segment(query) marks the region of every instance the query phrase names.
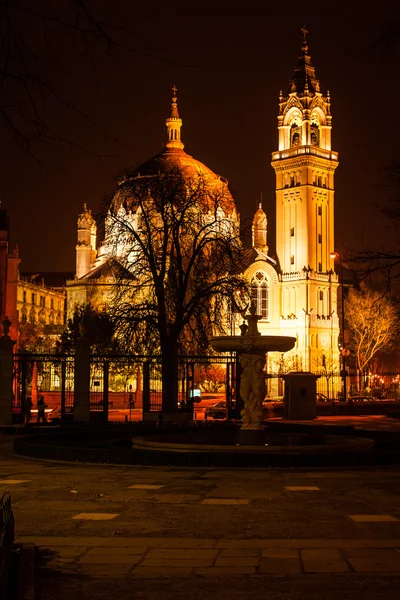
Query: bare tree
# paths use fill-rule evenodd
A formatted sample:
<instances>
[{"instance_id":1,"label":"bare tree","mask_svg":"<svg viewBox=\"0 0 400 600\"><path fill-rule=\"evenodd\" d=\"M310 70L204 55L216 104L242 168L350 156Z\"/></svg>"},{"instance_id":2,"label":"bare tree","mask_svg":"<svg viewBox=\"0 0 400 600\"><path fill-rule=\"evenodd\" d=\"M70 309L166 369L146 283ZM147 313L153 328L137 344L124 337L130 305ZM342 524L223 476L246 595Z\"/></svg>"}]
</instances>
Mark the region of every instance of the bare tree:
<instances>
[{"instance_id":1,"label":"bare tree","mask_svg":"<svg viewBox=\"0 0 400 600\"><path fill-rule=\"evenodd\" d=\"M106 254L114 263L117 283L114 297L110 303L109 310L115 321L119 334L131 349L161 352L164 411L173 411L177 405L178 351L208 351L208 335L228 330L229 321L228 308L235 292L248 293L247 285L240 273L242 269L242 256L237 217L233 201L226 184L214 175L210 176L184 169L173 169L169 172L154 176L126 175L111 203L106 220Z\"/></svg>"},{"instance_id":2,"label":"bare tree","mask_svg":"<svg viewBox=\"0 0 400 600\"><path fill-rule=\"evenodd\" d=\"M379 353L388 352L393 348L393 342L399 327L399 317L395 307L388 296L384 296L379 292L366 289L359 291L351 289L345 303L345 313L350 333L350 348L354 353L359 373L363 374L372 361Z\"/></svg>"}]
</instances>

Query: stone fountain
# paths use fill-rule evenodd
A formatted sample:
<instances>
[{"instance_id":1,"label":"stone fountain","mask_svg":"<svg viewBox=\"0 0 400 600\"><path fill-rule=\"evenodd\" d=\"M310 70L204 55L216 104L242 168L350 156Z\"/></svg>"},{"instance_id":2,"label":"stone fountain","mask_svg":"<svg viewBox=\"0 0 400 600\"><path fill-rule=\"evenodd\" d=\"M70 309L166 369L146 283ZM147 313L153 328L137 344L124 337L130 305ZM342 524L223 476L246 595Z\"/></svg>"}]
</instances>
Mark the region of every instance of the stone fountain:
<instances>
[{"instance_id":1,"label":"stone fountain","mask_svg":"<svg viewBox=\"0 0 400 600\"><path fill-rule=\"evenodd\" d=\"M235 351L238 355L240 365L242 369L240 384L240 394L244 404L242 412L242 426L239 433L239 444L244 445L264 445L265 439L263 424L263 408L262 404L265 396L265 374L264 369L266 358L266 353L274 351L282 353L291 350L294 346L296 338L287 336L262 336L258 329L258 321L262 318L256 312L256 307L252 303L250 313L243 317L249 324L244 323L240 326L241 336L217 336L210 338L210 343L213 349L219 352L228 352Z\"/></svg>"}]
</instances>

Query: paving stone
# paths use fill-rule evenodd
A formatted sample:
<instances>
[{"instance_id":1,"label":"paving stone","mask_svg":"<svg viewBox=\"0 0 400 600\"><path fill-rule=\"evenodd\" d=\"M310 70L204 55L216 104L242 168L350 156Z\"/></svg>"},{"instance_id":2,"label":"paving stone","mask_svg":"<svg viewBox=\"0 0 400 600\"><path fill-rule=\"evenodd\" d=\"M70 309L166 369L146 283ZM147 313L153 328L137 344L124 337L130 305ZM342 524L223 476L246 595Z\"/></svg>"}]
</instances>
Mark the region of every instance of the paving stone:
<instances>
[{"instance_id":1,"label":"paving stone","mask_svg":"<svg viewBox=\"0 0 400 600\"><path fill-rule=\"evenodd\" d=\"M260 553L258 548L225 548L220 551L219 557L222 558L228 557L237 558L242 558L240 557L247 558L258 557Z\"/></svg>"},{"instance_id":2,"label":"paving stone","mask_svg":"<svg viewBox=\"0 0 400 600\"><path fill-rule=\"evenodd\" d=\"M134 568L129 574L130 577L144 578L155 579L160 578L164 578L183 577L188 576L192 573L193 569L189 567L188 568L182 567L144 567L140 565Z\"/></svg>"},{"instance_id":3,"label":"paving stone","mask_svg":"<svg viewBox=\"0 0 400 600\"><path fill-rule=\"evenodd\" d=\"M106 547L98 547L90 549L87 553L89 555L105 555L109 556L110 554L115 555L122 554L132 556L139 555L143 555L147 550L147 548L142 546L143 547L112 547L114 548Z\"/></svg>"},{"instance_id":4,"label":"paving stone","mask_svg":"<svg viewBox=\"0 0 400 600\"><path fill-rule=\"evenodd\" d=\"M9 485L17 485L30 482L33 480L26 480L8 479L3 479L5 480L0 480L0 484Z\"/></svg>"},{"instance_id":5,"label":"paving stone","mask_svg":"<svg viewBox=\"0 0 400 600\"><path fill-rule=\"evenodd\" d=\"M344 549L343 551L344 555L348 558L368 558L382 561L387 560L400 560L400 557L397 553L395 549L389 549L367 548Z\"/></svg>"},{"instance_id":6,"label":"paving stone","mask_svg":"<svg viewBox=\"0 0 400 600\"><path fill-rule=\"evenodd\" d=\"M142 484L133 484L135 485L128 486L127 490L128 489L132 489L147 490L151 490L160 489L166 486L162 485Z\"/></svg>"},{"instance_id":7,"label":"paving stone","mask_svg":"<svg viewBox=\"0 0 400 600\"><path fill-rule=\"evenodd\" d=\"M201 502L201 504L214 505L248 505L250 500L246 499L240 499L218 498L207 498Z\"/></svg>"},{"instance_id":8,"label":"paving stone","mask_svg":"<svg viewBox=\"0 0 400 600\"><path fill-rule=\"evenodd\" d=\"M349 513L348 517L354 521L359 522L394 522L399 520L389 515L379 514L369 514L371 515L366 514L350 515Z\"/></svg>"},{"instance_id":9,"label":"paving stone","mask_svg":"<svg viewBox=\"0 0 400 600\"><path fill-rule=\"evenodd\" d=\"M320 491L320 488L316 486L285 486L285 489L288 491Z\"/></svg>"},{"instance_id":10,"label":"paving stone","mask_svg":"<svg viewBox=\"0 0 400 600\"><path fill-rule=\"evenodd\" d=\"M172 559L214 559L217 555L218 551L213 549L179 549L159 548L151 549L146 556L146 558L153 559L165 558Z\"/></svg>"},{"instance_id":11,"label":"paving stone","mask_svg":"<svg viewBox=\"0 0 400 600\"><path fill-rule=\"evenodd\" d=\"M214 561L210 559L203 559L199 558L195 559L187 559L185 560L181 558L152 558L152 559L145 557L140 564L144 567L211 567Z\"/></svg>"},{"instance_id":12,"label":"paving stone","mask_svg":"<svg viewBox=\"0 0 400 600\"><path fill-rule=\"evenodd\" d=\"M78 559L78 564L101 564L105 565L112 564L129 564L133 566L138 563L141 559L143 555L126 555L118 553L117 554L109 553L108 555L100 554L86 554Z\"/></svg>"},{"instance_id":13,"label":"paving stone","mask_svg":"<svg viewBox=\"0 0 400 600\"><path fill-rule=\"evenodd\" d=\"M259 565L259 557L220 557L215 562L215 566L218 567L236 566L241 567L255 567Z\"/></svg>"},{"instance_id":14,"label":"paving stone","mask_svg":"<svg viewBox=\"0 0 400 600\"><path fill-rule=\"evenodd\" d=\"M236 576L251 575L255 574L255 567L221 567L199 568L195 568L194 573L195 575L208 576Z\"/></svg>"},{"instance_id":15,"label":"paving stone","mask_svg":"<svg viewBox=\"0 0 400 600\"><path fill-rule=\"evenodd\" d=\"M72 517L72 519L77 520L100 520L98 521L110 520L115 518L120 515L117 513L79 513L79 514Z\"/></svg>"},{"instance_id":16,"label":"paving stone","mask_svg":"<svg viewBox=\"0 0 400 600\"><path fill-rule=\"evenodd\" d=\"M349 568L345 560L344 560L337 549L307 549L301 550L301 554L303 561L304 571L308 573L328 573L345 572L349 571Z\"/></svg>"},{"instance_id":17,"label":"paving stone","mask_svg":"<svg viewBox=\"0 0 400 600\"><path fill-rule=\"evenodd\" d=\"M132 564L111 564L106 567L102 564L83 564L79 565L79 573L83 575L88 575L93 577L116 578L125 577L130 572L132 568Z\"/></svg>"},{"instance_id":18,"label":"paving stone","mask_svg":"<svg viewBox=\"0 0 400 600\"><path fill-rule=\"evenodd\" d=\"M301 565L299 559L271 558L261 559L260 566L259 574L296 574L301 573Z\"/></svg>"},{"instance_id":19,"label":"paving stone","mask_svg":"<svg viewBox=\"0 0 400 600\"><path fill-rule=\"evenodd\" d=\"M262 558L268 558L291 559L299 559L299 549L271 548L263 548L262 551Z\"/></svg>"},{"instance_id":20,"label":"paving stone","mask_svg":"<svg viewBox=\"0 0 400 600\"><path fill-rule=\"evenodd\" d=\"M85 553L87 551L87 547L83 547L76 546L72 547L58 547L56 551L57 556L64 558L71 557L76 557L80 555Z\"/></svg>"},{"instance_id":21,"label":"paving stone","mask_svg":"<svg viewBox=\"0 0 400 600\"><path fill-rule=\"evenodd\" d=\"M400 573L400 559L388 560L381 560L373 558L348 558L348 561L352 567L356 572L380 572L384 573L391 572Z\"/></svg>"}]
</instances>

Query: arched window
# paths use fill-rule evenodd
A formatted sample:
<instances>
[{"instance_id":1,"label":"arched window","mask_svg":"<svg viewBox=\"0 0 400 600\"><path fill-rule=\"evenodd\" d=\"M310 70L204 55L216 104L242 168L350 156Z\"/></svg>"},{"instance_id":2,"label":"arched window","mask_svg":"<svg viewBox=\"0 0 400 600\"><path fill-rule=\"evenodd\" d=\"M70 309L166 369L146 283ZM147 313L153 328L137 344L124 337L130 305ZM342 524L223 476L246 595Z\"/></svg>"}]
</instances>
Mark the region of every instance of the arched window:
<instances>
[{"instance_id":1,"label":"arched window","mask_svg":"<svg viewBox=\"0 0 400 600\"><path fill-rule=\"evenodd\" d=\"M268 282L265 274L261 272L257 272L253 278L251 284L251 295L252 301L256 307L256 314L261 316L264 320L269 318L269 303Z\"/></svg>"},{"instance_id":2,"label":"arched window","mask_svg":"<svg viewBox=\"0 0 400 600\"><path fill-rule=\"evenodd\" d=\"M291 133L290 131L291 139L291 147L293 147L301 145L301 129L299 125L295 122L291 124Z\"/></svg>"},{"instance_id":3,"label":"arched window","mask_svg":"<svg viewBox=\"0 0 400 600\"><path fill-rule=\"evenodd\" d=\"M312 123L311 126L311 136L310 134L311 141L311 145L314 146L319 146L319 127L317 123Z\"/></svg>"}]
</instances>

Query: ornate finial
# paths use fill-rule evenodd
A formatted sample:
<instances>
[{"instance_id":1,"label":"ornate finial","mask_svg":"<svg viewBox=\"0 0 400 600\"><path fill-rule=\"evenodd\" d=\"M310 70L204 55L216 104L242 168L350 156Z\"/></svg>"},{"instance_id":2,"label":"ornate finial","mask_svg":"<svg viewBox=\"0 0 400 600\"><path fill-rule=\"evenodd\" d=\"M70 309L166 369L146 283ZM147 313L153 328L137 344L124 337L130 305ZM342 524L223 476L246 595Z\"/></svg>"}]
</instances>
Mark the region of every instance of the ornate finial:
<instances>
[{"instance_id":1,"label":"ornate finial","mask_svg":"<svg viewBox=\"0 0 400 600\"><path fill-rule=\"evenodd\" d=\"M282 90L280 90L279 95L279 102L282 102L283 101L283 97Z\"/></svg>"},{"instance_id":2,"label":"ornate finial","mask_svg":"<svg viewBox=\"0 0 400 600\"><path fill-rule=\"evenodd\" d=\"M87 212L87 204L85 203L84 202L83 207L84 212Z\"/></svg>"},{"instance_id":3,"label":"ornate finial","mask_svg":"<svg viewBox=\"0 0 400 600\"><path fill-rule=\"evenodd\" d=\"M169 118L167 118L166 123L167 128L168 138L166 145L167 148L183 149L184 146L180 138L180 131L182 124L182 120L180 119L177 104L177 88L175 85L171 88L173 93L171 110Z\"/></svg>"},{"instance_id":4,"label":"ornate finial","mask_svg":"<svg viewBox=\"0 0 400 600\"><path fill-rule=\"evenodd\" d=\"M259 202L259 207L258 205L259 210L262 210L262 202Z\"/></svg>"}]
</instances>

